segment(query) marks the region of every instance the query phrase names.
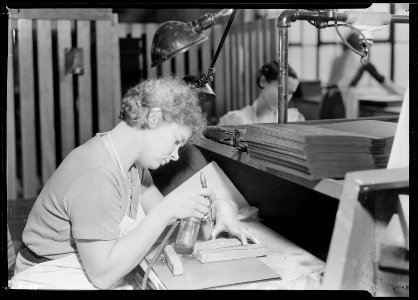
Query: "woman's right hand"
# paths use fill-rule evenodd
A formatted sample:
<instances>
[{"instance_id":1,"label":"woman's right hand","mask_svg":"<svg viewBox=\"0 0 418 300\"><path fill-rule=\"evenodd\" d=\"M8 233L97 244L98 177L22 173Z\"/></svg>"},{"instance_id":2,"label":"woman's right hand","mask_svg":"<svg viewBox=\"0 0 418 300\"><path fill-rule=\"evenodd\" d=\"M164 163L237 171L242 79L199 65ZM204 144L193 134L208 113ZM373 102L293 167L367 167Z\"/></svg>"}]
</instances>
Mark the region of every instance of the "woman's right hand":
<instances>
[{"instance_id":1,"label":"woman's right hand","mask_svg":"<svg viewBox=\"0 0 418 300\"><path fill-rule=\"evenodd\" d=\"M201 219L209 212L210 200L215 201L215 195L210 189L206 188L199 188L190 190L184 192L172 193L166 196L161 203L159 209L160 213L165 214L169 219L169 223L177 219L182 219L190 217L195 217Z\"/></svg>"}]
</instances>

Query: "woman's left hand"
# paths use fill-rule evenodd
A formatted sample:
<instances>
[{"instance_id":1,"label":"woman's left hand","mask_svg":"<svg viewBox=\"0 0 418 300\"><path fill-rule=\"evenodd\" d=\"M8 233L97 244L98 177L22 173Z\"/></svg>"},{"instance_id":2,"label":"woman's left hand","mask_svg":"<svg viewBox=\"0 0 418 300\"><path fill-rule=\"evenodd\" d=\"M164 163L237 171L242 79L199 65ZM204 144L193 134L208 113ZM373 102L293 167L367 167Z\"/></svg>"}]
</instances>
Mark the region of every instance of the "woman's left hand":
<instances>
[{"instance_id":1,"label":"woman's left hand","mask_svg":"<svg viewBox=\"0 0 418 300\"><path fill-rule=\"evenodd\" d=\"M215 203L216 203L216 225L213 230L211 234L211 239L215 239L221 232L227 232L231 235L235 236L241 240L242 245L247 245L249 239L258 244L262 243L260 239L255 236L243 223L238 220L237 214L230 203L225 200L221 199L217 199Z\"/></svg>"}]
</instances>

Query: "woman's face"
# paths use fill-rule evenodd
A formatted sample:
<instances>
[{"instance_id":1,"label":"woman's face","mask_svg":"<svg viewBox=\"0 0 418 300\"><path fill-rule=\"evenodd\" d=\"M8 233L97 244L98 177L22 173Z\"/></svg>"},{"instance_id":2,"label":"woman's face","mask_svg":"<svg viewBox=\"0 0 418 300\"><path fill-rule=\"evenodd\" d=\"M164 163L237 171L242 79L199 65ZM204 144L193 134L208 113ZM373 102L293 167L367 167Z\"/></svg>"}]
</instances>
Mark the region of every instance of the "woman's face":
<instances>
[{"instance_id":1,"label":"woman's face","mask_svg":"<svg viewBox=\"0 0 418 300\"><path fill-rule=\"evenodd\" d=\"M178 154L179 148L185 144L188 141L192 134L192 130L188 127L184 125L175 123L165 123L165 122L156 128L146 130L145 139L141 148L141 152L138 159L139 164L145 168L156 169L172 160L176 161L179 157Z\"/></svg>"},{"instance_id":2,"label":"woman's face","mask_svg":"<svg viewBox=\"0 0 418 300\"><path fill-rule=\"evenodd\" d=\"M278 103L278 82L276 79L265 84L264 88L262 91L266 100L271 105L277 105ZM299 84L299 80L293 77L288 76L288 84L287 86L289 95L288 100L289 101L290 101Z\"/></svg>"}]
</instances>

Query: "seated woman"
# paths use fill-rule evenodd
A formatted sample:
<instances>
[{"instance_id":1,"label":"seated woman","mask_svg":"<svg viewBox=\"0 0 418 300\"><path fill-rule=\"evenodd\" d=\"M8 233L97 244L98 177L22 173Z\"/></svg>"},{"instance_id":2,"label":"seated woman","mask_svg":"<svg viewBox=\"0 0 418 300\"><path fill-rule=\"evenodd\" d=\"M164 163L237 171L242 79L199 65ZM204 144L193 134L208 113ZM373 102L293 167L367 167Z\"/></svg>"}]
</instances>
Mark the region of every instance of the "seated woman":
<instances>
[{"instance_id":1,"label":"seated woman","mask_svg":"<svg viewBox=\"0 0 418 300\"><path fill-rule=\"evenodd\" d=\"M17 256L14 276L11 281L10 288L37 289L111 289L131 287L128 275L144 258L152 246L167 227L178 219L193 217L201 219L208 214L211 198L216 224L212 232L212 239L224 230L236 236L246 245L247 239L258 240L238 221L236 204L230 199L216 199L212 189L198 188L164 197L156 187L149 171L179 159L179 148L185 145L193 133L202 129L206 122L196 95L186 83L177 78L168 77L147 80L130 89L121 102L120 122L108 132L98 133L85 143L70 152L42 189L30 213L22 236L24 245Z\"/></svg>"},{"instance_id":2,"label":"seated woman","mask_svg":"<svg viewBox=\"0 0 418 300\"><path fill-rule=\"evenodd\" d=\"M218 125L235 125L257 123L278 123L278 85L279 65L277 61L274 60L264 65L263 65L257 73L257 84L261 90L261 92L251 105L246 106L240 110L231 111L220 118ZM288 89L289 95L288 102L291 99L299 84L299 80L293 68L289 64L288 69ZM287 117L287 122L291 122L304 121L305 119L297 108L288 108Z\"/></svg>"}]
</instances>

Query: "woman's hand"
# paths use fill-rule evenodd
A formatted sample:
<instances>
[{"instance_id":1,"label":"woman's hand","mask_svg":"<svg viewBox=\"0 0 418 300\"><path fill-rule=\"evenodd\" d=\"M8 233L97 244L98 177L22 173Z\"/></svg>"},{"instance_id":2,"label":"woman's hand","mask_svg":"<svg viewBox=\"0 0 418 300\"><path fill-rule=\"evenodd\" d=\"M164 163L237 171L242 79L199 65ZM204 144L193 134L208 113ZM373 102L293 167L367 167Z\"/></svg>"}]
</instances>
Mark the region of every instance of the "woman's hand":
<instances>
[{"instance_id":1,"label":"woman's hand","mask_svg":"<svg viewBox=\"0 0 418 300\"><path fill-rule=\"evenodd\" d=\"M215 199L215 196L211 189L205 188L200 188L178 193L171 194L165 197L158 207L160 213L165 214L169 219L169 223L177 219L182 219L190 217L195 217L201 219L209 212L210 199Z\"/></svg>"},{"instance_id":2,"label":"woman's hand","mask_svg":"<svg viewBox=\"0 0 418 300\"><path fill-rule=\"evenodd\" d=\"M218 199L215 203L216 209L216 225L213 230L211 234L211 239L215 239L220 232L227 232L231 235L235 236L240 239L243 245L248 245L248 239L252 240L255 243L262 243L262 241L255 235L242 223L238 220L237 213L236 209L227 201L222 199Z\"/></svg>"}]
</instances>

